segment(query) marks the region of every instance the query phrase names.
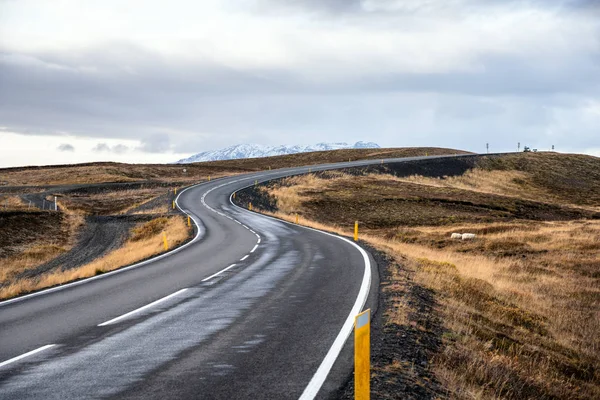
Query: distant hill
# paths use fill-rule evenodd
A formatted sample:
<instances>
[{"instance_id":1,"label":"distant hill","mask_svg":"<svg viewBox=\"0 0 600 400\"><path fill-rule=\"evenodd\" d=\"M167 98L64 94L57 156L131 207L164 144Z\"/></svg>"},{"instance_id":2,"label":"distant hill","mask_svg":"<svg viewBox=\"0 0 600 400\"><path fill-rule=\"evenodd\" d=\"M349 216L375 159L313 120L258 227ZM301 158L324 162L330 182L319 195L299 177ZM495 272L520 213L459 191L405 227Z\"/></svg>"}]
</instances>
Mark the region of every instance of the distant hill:
<instances>
[{"instance_id":1,"label":"distant hill","mask_svg":"<svg viewBox=\"0 0 600 400\"><path fill-rule=\"evenodd\" d=\"M177 161L177 163L189 163L238 159L268 157L293 154L320 151L336 150L343 149L360 149L381 148L378 144L371 142L365 142L359 141L352 145L344 142L338 143L319 143L315 145L291 145L269 146L254 144L240 144L217 150L202 152L194 155L188 158Z\"/></svg>"}]
</instances>

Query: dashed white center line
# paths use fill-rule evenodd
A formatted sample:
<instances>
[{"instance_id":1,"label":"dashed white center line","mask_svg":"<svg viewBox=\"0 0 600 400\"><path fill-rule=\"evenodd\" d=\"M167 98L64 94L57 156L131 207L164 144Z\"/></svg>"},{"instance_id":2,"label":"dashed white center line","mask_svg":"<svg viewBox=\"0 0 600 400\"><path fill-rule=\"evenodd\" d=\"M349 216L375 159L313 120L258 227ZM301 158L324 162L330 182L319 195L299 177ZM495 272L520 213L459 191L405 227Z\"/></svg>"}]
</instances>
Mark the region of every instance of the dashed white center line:
<instances>
[{"instance_id":1,"label":"dashed white center line","mask_svg":"<svg viewBox=\"0 0 600 400\"><path fill-rule=\"evenodd\" d=\"M256 244L250 252L251 253L253 253L258 247L258 243L257 246Z\"/></svg>"},{"instance_id":2,"label":"dashed white center line","mask_svg":"<svg viewBox=\"0 0 600 400\"><path fill-rule=\"evenodd\" d=\"M202 280L202 282L208 281L209 280L232 268L236 266L236 264L233 264L216 273Z\"/></svg>"},{"instance_id":3,"label":"dashed white center line","mask_svg":"<svg viewBox=\"0 0 600 400\"><path fill-rule=\"evenodd\" d=\"M122 315L118 317L105 322L98 325L99 327L104 326L112 324L130 316L145 310L156 305L165 301L171 298L188 290L187 287L176 292L162 298L144 306Z\"/></svg>"},{"instance_id":4,"label":"dashed white center line","mask_svg":"<svg viewBox=\"0 0 600 400\"><path fill-rule=\"evenodd\" d=\"M2 367L30 356L48 349L55 346L55 344L49 344L39 348L10 359L0 363L0 367Z\"/></svg>"},{"instance_id":5,"label":"dashed white center line","mask_svg":"<svg viewBox=\"0 0 600 400\"><path fill-rule=\"evenodd\" d=\"M239 260L242 261L246 260L249 256L250 255L246 255Z\"/></svg>"}]
</instances>

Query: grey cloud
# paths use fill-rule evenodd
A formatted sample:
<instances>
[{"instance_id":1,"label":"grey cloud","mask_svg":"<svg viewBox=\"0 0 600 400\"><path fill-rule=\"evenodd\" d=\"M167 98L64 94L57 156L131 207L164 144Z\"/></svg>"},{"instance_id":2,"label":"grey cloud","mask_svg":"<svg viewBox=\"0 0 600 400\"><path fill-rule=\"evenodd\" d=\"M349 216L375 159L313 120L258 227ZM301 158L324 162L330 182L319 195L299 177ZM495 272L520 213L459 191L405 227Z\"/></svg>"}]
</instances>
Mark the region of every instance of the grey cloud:
<instances>
[{"instance_id":1,"label":"grey cloud","mask_svg":"<svg viewBox=\"0 0 600 400\"><path fill-rule=\"evenodd\" d=\"M99 143L91 149L93 150L91 151L98 152L110 152L111 150L110 146L105 143Z\"/></svg>"},{"instance_id":2,"label":"grey cloud","mask_svg":"<svg viewBox=\"0 0 600 400\"><path fill-rule=\"evenodd\" d=\"M497 135L511 141L530 139L532 146L543 147L533 143L553 123L547 109L576 109L587 99L599 98L600 72L597 66L575 59L558 68L544 68L543 63L494 54L480 55L481 70L476 72L425 74L379 74L337 83L312 83L296 75L294 71L236 71L211 65L189 68L164 67L157 56L155 64L147 53L139 57L148 60L136 65L137 74L133 75L115 67L101 73L90 74L78 69L80 64L92 64L103 56L90 53L77 61L54 54L51 60L39 55L40 63L29 65L0 62L0 122L11 129L39 134L44 128L49 135L59 129L76 135L139 140L142 144L138 150L154 153L171 151L192 152L248 141L270 143L333 140L365 140L364 131L377 136L366 138L384 145L439 145L466 147L478 142L480 135ZM586 127L580 134L582 143L592 148L595 135ZM128 150L100 143L93 149L98 152L123 152ZM427 102L405 101L422 95L430 96ZM43 64L49 62L65 68L43 68ZM35 112L36 120L29 118Z\"/></svg>"},{"instance_id":3,"label":"grey cloud","mask_svg":"<svg viewBox=\"0 0 600 400\"><path fill-rule=\"evenodd\" d=\"M117 154L122 154L126 153L130 150L129 147L121 144L116 144L118 145L113 146L112 151Z\"/></svg>"},{"instance_id":4,"label":"grey cloud","mask_svg":"<svg viewBox=\"0 0 600 400\"><path fill-rule=\"evenodd\" d=\"M75 147L73 145L62 143L64 144L60 144L57 149L62 152L73 152L75 151Z\"/></svg>"},{"instance_id":5,"label":"grey cloud","mask_svg":"<svg viewBox=\"0 0 600 400\"><path fill-rule=\"evenodd\" d=\"M137 149L144 152L153 153L162 153L167 152L171 150L171 146L169 136L165 134L154 134L146 136L142 140L142 144Z\"/></svg>"},{"instance_id":6,"label":"grey cloud","mask_svg":"<svg viewBox=\"0 0 600 400\"><path fill-rule=\"evenodd\" d=\"M92 151L100 153L108 153L123 154L129 151L130 150L127 146L120 144L111 147L111 146L106 143L97 143L92 149Z\"/></svg>"}]
</instances>

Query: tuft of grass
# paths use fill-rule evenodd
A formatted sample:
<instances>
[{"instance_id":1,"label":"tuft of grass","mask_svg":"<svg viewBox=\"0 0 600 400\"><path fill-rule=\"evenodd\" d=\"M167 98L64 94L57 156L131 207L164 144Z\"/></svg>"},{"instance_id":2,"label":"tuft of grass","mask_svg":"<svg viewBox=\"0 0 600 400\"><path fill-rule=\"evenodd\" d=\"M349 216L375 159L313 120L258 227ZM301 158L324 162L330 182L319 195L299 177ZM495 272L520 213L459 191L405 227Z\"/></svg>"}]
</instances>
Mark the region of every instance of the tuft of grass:
<instances>
[{"instance_id":1,"label":"tuft of grass","mask_svg":"<svg viewBox=\"0 0 600 400\"><path fill-rule=\"evenodd\" d=\"M170 219L166 217L160 217L156 218L133 229L130 241L135 242L150 238L159 234L164 230Z\"/></svg>"},{"instance_id":2,"label":"tuft of grass","mask_svg":"<svg viewBox=\"0 0 600 400\"><path fill-rule=\"evenodd\" d=\"M36 207L29 207L29 204L22 200L19 196L7 195L0 195L0 211L16 211L14 210L20 211L24 210L37 211Z\"/></svg>"}]
</instances>

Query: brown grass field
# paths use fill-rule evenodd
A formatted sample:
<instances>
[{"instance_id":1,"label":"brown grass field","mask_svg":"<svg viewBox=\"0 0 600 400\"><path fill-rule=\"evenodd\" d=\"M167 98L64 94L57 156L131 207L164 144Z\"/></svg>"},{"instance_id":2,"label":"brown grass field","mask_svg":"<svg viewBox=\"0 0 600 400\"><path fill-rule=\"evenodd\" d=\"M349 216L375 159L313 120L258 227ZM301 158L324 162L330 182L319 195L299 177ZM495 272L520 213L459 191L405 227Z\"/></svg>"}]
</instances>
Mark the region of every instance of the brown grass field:
<instances>
[{"instance_id":1,"label":"brown grass field","mask_svg":"<svg viewBox=\"0 0 600 400\"><path fill-rule=\"evenodd\" d=\"M534 155L521 154L481 159L476 167L459 176L437 178L417 176L365 175L353 176L337 172L292 178L258 188L256 205L277 209L272 214L292 222L299 213L300 223L351 236L354 220L359 220L361 239L392 257L388 270L388 279L381 282L381 289L389 298L385 311L386 336L409 330L437 336L443 346L430 352L428 368L444 389L435 396L452 398L511 399L531 398L588 399L600 398L600 219L597 211L600 204L600 161L595 157L538 153ZM395 376L403 376L414 385L432 386L411 376L410 361L398 356L392 359L388 355L373 361L374 393L378 398L394 398L398 395ZM407 295L415 285L434 292L435 306L429 321L415 320L416 305ZM449 238L453 232L478 234L475 240L465 241ZM438 333L430 322L439 316L443 328Z\"/></svg>"}]
</instances>

